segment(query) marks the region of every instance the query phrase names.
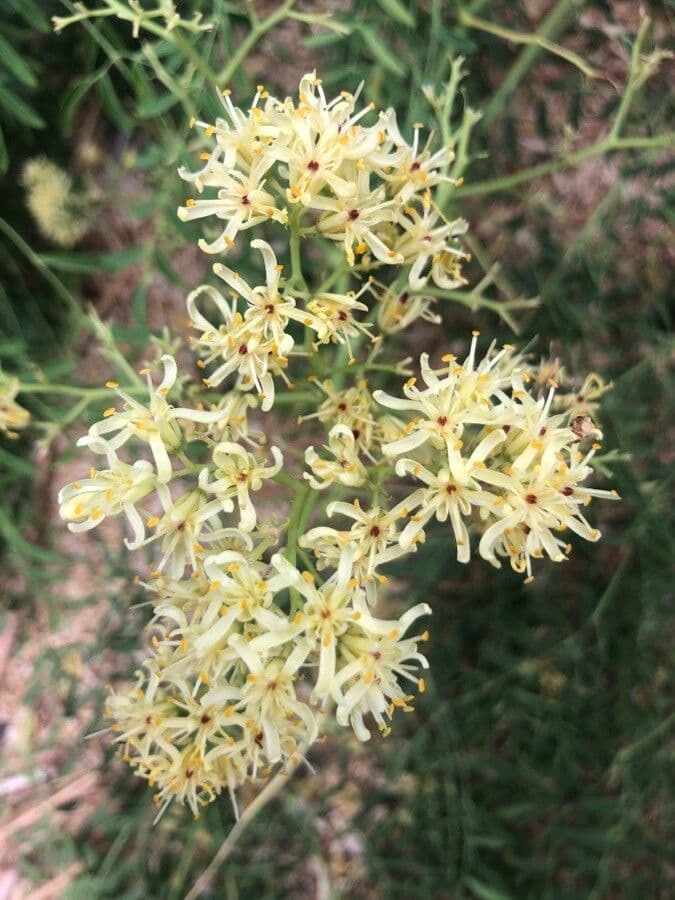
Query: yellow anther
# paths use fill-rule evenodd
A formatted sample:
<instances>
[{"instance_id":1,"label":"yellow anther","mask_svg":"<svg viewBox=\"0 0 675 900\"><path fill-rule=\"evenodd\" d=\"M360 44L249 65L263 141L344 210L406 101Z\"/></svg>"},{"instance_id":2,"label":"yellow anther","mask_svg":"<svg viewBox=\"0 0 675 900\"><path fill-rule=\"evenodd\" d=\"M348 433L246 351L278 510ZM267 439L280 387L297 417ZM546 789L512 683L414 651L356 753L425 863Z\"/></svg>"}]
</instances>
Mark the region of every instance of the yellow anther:
<instances>
[{"instance_id":1,"label":"yellow anther","mask_svg":"<svg viewBox=\"0 0 675 900\"><path fill-rule=\"evenodd\" d=\"M418 680L418 691L423 694L426 690L426 684L424 678L420 677Z\"/></svg>"},{"instance_id":2,"label":"yellow anther","mask_svg":"<svg viewBox=\"0 0 675 900\"><path fill-rule=\"evenodd\" d=\"M160 522L160 518L156 516L152 516L148 518L147 523L146 523L149 528L155 528Z\"/></svg>"},{"instance_id":3,"label":"yellow anther","mask_svg":"<svg viewBox=\"0 0 675 900\"><path fill-rule=\"evenodd\" d=\"M119 386L118 382L114 381L107 381L105 384L106 387L111 389L115 389L119 387Z\"/></svg>"},{"instance_id":4,"label":"yellow anther","mask_svg":"<svg viewBox=\"0 0 675 900\"><path fill-rule=\"evenodd\" d=\"M308 571L303 571L302 573L302 577L304 581L310 584L313 583L314 578L313 577L312 573Z\"/></svg>"},{"instance_id":5,"label":"yellow anther","mask_svg":"<svg viewBox=\"0 0 675 900\"><path fill-rule=\"evenodd\" d=\"M103 415L106 418L111 416L115 414L117 409L113 406L108 408L104 410Z\"/></svg>"},{"instance_id":6,"label":"yellow anther","mask_svg":"<svg viewBox=\"0 0 675 900\"><path fill-rule=\"evenodd\" d=\"M192 198L188 198L185 202L185 206L188 208L192 208L196 206L196 200Z\"/></svg>"}]
</instances>

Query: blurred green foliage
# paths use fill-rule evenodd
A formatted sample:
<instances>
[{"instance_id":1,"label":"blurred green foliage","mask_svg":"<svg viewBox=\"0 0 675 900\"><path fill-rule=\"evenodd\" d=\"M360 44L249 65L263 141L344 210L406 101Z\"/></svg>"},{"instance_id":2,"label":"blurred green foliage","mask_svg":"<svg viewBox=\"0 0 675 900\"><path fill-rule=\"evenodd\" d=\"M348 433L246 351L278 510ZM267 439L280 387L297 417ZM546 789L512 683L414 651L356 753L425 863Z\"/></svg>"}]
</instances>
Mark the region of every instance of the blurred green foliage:
<instances>
[{"instance_id":1,"label":"blurred green foliage","mask_svg":"<svg viewBox=\"0 0 675 900\"><path fill-rule=\"evenodd\" d=\"M175 169L186 156L190 115L213 116L218 108L215 88L227 85L244 101L259 79L274 88L277 75L318 65L328 89L353 88L363 79L368 100L398 109L403 127L432 118L421 88L448 78L448 55L467 57L463 102L486 113L474 129L465 186L451 202L472 224L475 256L485 270L499 260L498 289L509 298L539 296L539 308L519 314L520 340L544 354L551 348L571 370L596 369L616 384L602 405L607 447L619 452L610 474L623 502L605 513L602 544L578 548L563 572L542 566L534 585L480 565L466 569L450 560L440 536L426 543L424 568L399 573L406 584L406 605L425 599L434 606L428 691L413 716L397 722L392 737L367 749L385 780L362 792L354 826L364 835L365 871L342 896L463 898L665 898L672 895L673 800L672 517L672 329L667 228L674 223L666 192L674 167L667 143L614 148L611 176L584 210L560 214L561 195L538 177L508 184L508 176L552 158L563 160L597 139L597 130L583 143L589 118L611 125L622 95L536 43L517 46L462 19L462 12L528 35L533 30L524 4L417 0L354 0L336 5L338 29L317 26L324 4L297 6L216 1L179 4L185 20L200 12L213 31L165 30L157 18L135 38L130 23L110 17L86 20L53 34L48 18L74 13L71 3L10 0L0 12L0 363L25 381L78 383L78 354L91 328L83 311L106 279L135 266L134 286L123 318L112 311L113 334L133 362L149 342L149 287L156 272L181 291L188 287L171 258L193 236L174 216L183 191ZM182 897L212 856L232 822L227 806L209 808L197 823L173 809L154 831L147 787L111 764L102 779L117 800L113 812L103 806L75 838L44 826L22 865L35 882L76 860L84 867L67 897ZM74 169L87 117L92 118L108 190L101 207L114 219L116 178L131 169L143 184L136 203L122 213L140 226L119 245L99 226L75 250L56 250L39 234L25 209L19 175L24 160L41 154ZM328 809L332 796L312 797L309 774L251 826L210 896L272 898L314 896L294 875L325 849L313 822ZM7 607L29 606L38 590L58 621L60 572L40 510L45 484L27 438L0 441L0 527L8 566L24 576ZM538 27L545 38L607 62L601 51L610 39L623 52L623 75L635 35L603 0L574 4L562 1L547 6ZM123 579L109 627L97 645L78 648L91 661L106 647L136 648L138 627L126 607L143 598L118 559L102 545L112 576ZM646 139L672 130L672 105L658 73L635 93L625 124L628 133ZM42 661L27 689L37 695L55 678L74 703L93 702L92 729L98 726L104 689L83 696L56 653ZM449 340L479 325L496 338L509 339L509 327L494 314L453 305L445 313ZM24 399L37 419L51 422L50 439L73 421L73 398L36 393ZM348 778L350 747L330 744L344 778ZM647 4L656 25L673 21L668 4ZM574 151L564 146L565 131L582 133ZM413 786L402 793L396 786L409 775Z\"/></svg>"}]
</instances>

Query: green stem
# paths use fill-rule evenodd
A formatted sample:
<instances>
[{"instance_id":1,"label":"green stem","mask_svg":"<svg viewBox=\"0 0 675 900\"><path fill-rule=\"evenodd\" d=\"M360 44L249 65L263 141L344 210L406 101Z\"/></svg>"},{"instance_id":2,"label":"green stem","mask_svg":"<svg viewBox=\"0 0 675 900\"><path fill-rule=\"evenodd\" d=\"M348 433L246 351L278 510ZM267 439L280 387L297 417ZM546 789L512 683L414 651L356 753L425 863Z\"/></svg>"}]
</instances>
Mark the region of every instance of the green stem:
<instances>
[{"instance_id":1,"label":"green stem","mask_svg":"<svg viewBox=\"0 0 675 900\"><path fill-rule=\"evenodd\" d=\"M313 493L309 484L304 481L298 489L290 510L285 553L286 558L293 566L297 563L298 542L305 518L304 507ZM303 605L302 597L296 589L291 587L289 591L290 599L290 612L291 616Z\"/></svg>"},{"instance_id":2,"label":"green stem","mask_svg":"<svg viewBox=\"0 0 675 900\"><path fill-rule=\"evenodd\" d=\"M295 4L296 0L287 0L273 13L265 19L258 21L241 43L229 62L218 75L218 84L226 85L243 62L260 38L282 20Z\"/></svg>"},{"instance_id":3,"label":"green stem","mask_svg":"<svg viewBox=\"0 0 675 900\"><path fill-rule=\"evenodd\" d=\"M299 219L294 216L290 224L290 233L289 242L291 261L291 276L290 283L307 291L308 286L303 274L300 252Z\"/></svg>"},{"instance_id":4,"label":"green stem","mask_svg":"<svg viewBox=\"0 0 675 900\"><path fill-rule=\"evenodd\" d=\"M185 900L194 900L202 895L209 886L213 877L221 866L231 854L241 836L251 822L283 788L292 776L296 769L304 759L310 746L304 745L299 748L295 756L272 778L258 795L243 812L241 816L232 828L212 860L185 896ZM317 720L317 728L321 725L323 716L319 716Z\"/></svg>"},{"instance_id":5,"label":"green stem","mask_svg":"<svg viewBox=\"0 0 675 900\"><path fill-rule=\"evenodd\" d=\"M300 391L290 390L286 392L275 394L275 407L282 405L309 403L316 400L316 395L310 391Z\"/></svg>"},{"instance_id":6,"label":"green stem","mask_svg":"<svg viewBox=\"0 0 675 900\"><path fill-rule=\"evenodd\" d=\"M673 712L653 729L644 736L628 746L618 751L616 758L616 763L625 763L638 753L643 751L655 741L667 736L671 729L675 724L675 712Z\"/></svg>"},{"instance_id":7,"label":"green stem","mask_svg":"<svg viewBox=\"0 0 675 900\"><path fill-rule=\"evenodd\" d=\"M641 64L640 55L651 21L648 17L644 17L641 23L635 40L632 47L629 73L625 89L621 98L620 104L613 122L610 137L614 139L618 138L633 100L633 96L641 84L640 71Z\"/></svg>"},{"instance_id":8,"label":"green stem","mask_svg":"<svg viewBox=\"0 0 675 900\"><path fill-rule=\"evenodd\" d=\"M319 286L316 291L316 293L320 293L328 291L339 279L349 271L346 266L341 267L337 266L331 273Z\"/></svg>"},{"instance_id":9,"label":"green stem","mask_svg":"<svg viewBox=\"0 0 675 900\"><path fill-rule=\"evenodd\" d=\"M303 481L302 485L298 489L290 510L288 527L287 530L286 557L290 563L295 564L297 556L297 548L303 509L305 503L311 491L311 487L308 483Z\"/></svg>"},{"instance_id":10,"label":"green stem","mask_svg":"<svg viewBox=\"0 0 675 900\"><path fill-rule=\"evenodd\" d=\"M24 240L4 219L0 218L0 229L39 272L53 288L58 296L62 298L78 323L90 325L89 321L82 311L76 300L66 287Z\"/></svg>"},{"instance_id":11,"label":"green stem","mask_svg":"<svg viewBox=\"0 0 675 900\"><path fill-rule=\"evenodd\" d=\"M536 59L540 56L545 48L540 44L532 43L523 50L516 61L507 74L504 80L483 109L482 125L489 128ZM573 0L559 0L543 21L537 33L542 39L550 39L562 29L573 11Z\"/></svg>"},{"instance_id":12,"label":"green stem","mask_svg":"<svg viewBox=\"0 0 675 900\"><path fill-rule=\"evenodd\" d=\"M588 78L600 78L600 73L574 52L549 40L541 31L534 34L527 34L503 27L473 15L465 10L459 10L458 15L458 21L466 27L485 32L513 43L533 46L547 51L561 58L580 69Z\"/></svg>"},{"instance_id":13,"label":"green stem","mask_svg":"<svg viewBox=\"0 0 675 900\"><path fill-rule=\"evenodd\" d=\"M175 31L169 32L165 29L150 22L145 22L143 28L170 43L173 43L183 54L201 75L209 82L211 86L217 89L219 82L216 74L204 60L200 54L181 34Z\"/></svg>"},{"instance_id":14,"label":"green stem","mask_svg":"<svg viewBox=\"0 0 675 900\"><path fill-rule=\"evenodd\" d=\"M562 170L576 166L590 158L623 150L642 149L657 149L672 146L675 141L675 132L670 132L651 137L635 137L621 138L608 136L585 148L574 153L542 163L509 175L472 184L465 185L455 190L452 196L459 199L471 196L478 196L507 191L525 183Z\"/></svg>"},{"instance_id":15,"label":"green stem","mask_svg":"<svg viewBox=\"0 0 675 900\"><path fill-rule=\"evenodd\" d=\"M87 397L91 400L99 398L112 396L109 388L88 388L72 385L33 383L21 382L20 389L20 393L46 393L66 395L82 397ZM147 386L133 386L124 388L126 392L134 394L136 393L141 394L147 390Z\"/></svg>"}]
</instances>

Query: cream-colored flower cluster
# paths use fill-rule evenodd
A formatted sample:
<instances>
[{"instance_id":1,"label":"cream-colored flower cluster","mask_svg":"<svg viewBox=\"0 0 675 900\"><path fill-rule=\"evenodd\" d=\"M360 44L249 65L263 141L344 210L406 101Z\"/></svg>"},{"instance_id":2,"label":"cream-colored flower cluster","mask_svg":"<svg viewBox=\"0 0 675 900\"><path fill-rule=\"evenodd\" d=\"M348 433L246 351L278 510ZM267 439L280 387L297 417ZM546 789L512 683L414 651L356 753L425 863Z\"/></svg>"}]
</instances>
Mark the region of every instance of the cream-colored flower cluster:
<instances>
[{"instance_id":1,"label":"cream-colored flower cluster","mask_svg":"<svg viewBox=\"0 0 675 900\"><path fill-rule=\"evenodd\" d=\"M226 255L241 232L258 229L248 261L259 283L219 260L212 269L219 283L198 286L186 300L201 383L180 377L174 356L165 354L151 365L133 391L108 383L114 402L80 440L102 463L60 493L61 514L73 532L89 531L111 516L127 518L130 551L145 547L155 560L147 584L154 612L148 625L150 652L131 691L112 694L107 708L125 759L156 788L161 809L176 798L196 812L226 788L232 797L241 782L302 761L329 716L367 741L373 725L386 735L395 710L411 711L414 693L424 691L427 662L419 647L429 636L411 627L431 609L422 603L394 615L381 610L391 563L419 550L434 520L448 523L460 562L468 562L473 533L481 557L496 565L507 556L514 569L532 578L532 560L545 555L557 563L569 554L569 532L593 541L600 535L583 513L593 496L614 496L585 486L601 434L590 416L604 387L594 375L581 390L556 397L554 381L563 379L562 370L532 365L512 348L491 346L479 361L477 333L464 362L445 354L436 369L423 353L416 379L409 358L397 359L388 336L422 320L439 323L425 285L451 290L463 281L459 267L466 254L456 240L467 224L446 221L432 199L435 186L451 182L452 148L420 144L418 127L408 144L390 111L356 110L358 92L328 100L313 73L301 79L298 100L276 100L260 87L249 110L236 109L225 93L226 117L202 128L213 145L196 175L181 171L201 195L178 210L183 220L213 216L221 221L216 236L199 244L205 252ZM335 241L346 251L322 282L313 273L335 258ZM269 511L285 509L284 490L293 496L283 525ZM402 397L383 390L403 377ZM311 516L325 498L325 518Z\"/></svg>"},{"instance_id":2,"label":"cream-colored flower cluster","mask_svg":"<svg viewBox=\"0 0 675 900\"><path fill-rule=\"evenodd\" d=\"M78 242L86 232L89 226L84 214L83 198L74 190L72 180L68 173L46 158L36 158L28 161L23 168L22 181L26 189L26 203L40 231L48 238L60 246L69 247Z\"/></svg>"},{"instance_id":3,"label":"cream-colored flower cluster","mask_svg":"<svg viewBox=\"0 0 675 900\"><path fill-rule=\"evenodd\" d=\"M179 174L201 194L205 188L218 191L214 198L190 199L179 210L179 217L185 221L214 216L227 224L213 241L200 240L200 247L211 254L229 250L238 233L270 220L286 225L291 217L306 214L305 234L315 233L343 245L349 264L354 267L358 255L362 271L385 265L409 266L407 276L411 289L424 287L429 273L438 287L455 288L462 282L458 264L465 255L454 239L468 228L464 220L446 221L432 203L432 189L449 178L445 172L453 158L452 146L432 152L428 143L420 147L418 124L411 145L401 135L393 109L380 113L369 126L362 122L374 109L372 103L357 111L358 96L345 92L328 102L319 79L311 72L300 81L297 102L292 99L278 100L260 86L249 110L244 112L233 105L228 91L223 92L225 117L212 124L196 122L215 143L213 150L204 154L205 165L194 174L183 168Z\"/></svg>"},{"instance_id":4,"label":"cream-colored flower cluster","mask_svg":"<svg viewBox=\"0 0 675 900\"><path fill-rule=\"evenodd\" d=\"M574 406L557 415L550 414L555 388L552 384L541 397L529 390L534 374L509 345L496 352L492 346L480 363L476 361L477 332L473 336L470 352L462 364L451 353L443 357L444 367L432 369L427 354L421 356L421 389L413 377L403 387L403 398L377 391L374 398L386 408L406 413L405 436L384 445L383 453L394 462L397 476L410 476L422 485L406 499L406 513L410 517L398 541L404 549L424 539L424 528L430 520L450 521L457 549L457 560L470 561L470 538L467 523L474 521L481 535L478 547L481 556L499 568L499 557L508 557L513 569L532 579L532 559L546 556L559 563L571 552L571 546L562 536L572 532L587 540L596 541L601 533L590 525L582 512L594 496L616 498L616 492L588 488L583 483L593 471L590 464L602 436L590 419L586 421L586 434L597 438L581 452L581 436Z\"/></svg>"},{"instance_id":5,"label":"cream-colored flower cluster","mask_svg":"<svg viewBox=\"0 0 675 900\"><path fill-rule=\"evenodd\" d=\"M18 438L18 432L26 428L30 421L30 413L16 401L16 397L20 390L20 383L17 378L6 375L0 369L0 433L12 439Z\"/></svg>"}]
</instances>

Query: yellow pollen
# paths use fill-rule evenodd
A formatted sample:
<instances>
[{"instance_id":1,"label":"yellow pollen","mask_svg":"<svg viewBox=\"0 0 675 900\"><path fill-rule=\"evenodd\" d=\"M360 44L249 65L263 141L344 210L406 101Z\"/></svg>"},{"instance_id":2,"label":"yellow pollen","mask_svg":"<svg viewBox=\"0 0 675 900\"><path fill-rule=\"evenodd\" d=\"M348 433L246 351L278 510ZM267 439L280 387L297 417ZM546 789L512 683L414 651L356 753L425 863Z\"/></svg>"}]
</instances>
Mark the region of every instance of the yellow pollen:
<instances>
[{"instance_id":1,"label":"yellow pollen","mask_svg":"<svg viewBox=\"0 0 675 900\"><path fill-rule=\"evenodd\" d=\"M426 684L424 678L420 677L418 680L418 689L420 693L424 693L426 690Z\"/></svg>"},{"instance_id":2,"label":"yellow pollen","mask_svg":"<svg viewBox=\"0 0 675 900\"><path fill-rule=\"evenodd\" d=\"M160 518L156 516L150 516L152 517L148 518L147 523L146 523L149 528L155 528L160 522Z\"/></svg>"},{"instance_id":3,"label":"yellow pollen","mask_svg":"<svg viewBox=\"0 0 675 900\"><path fill-rule=\"evenodd\" d=\"M192 198L188 198L185 202L185 206L188 208L192 208L196 206L196 200Z\"/></svg>"},{"instance_id":4,"label":"yellow pollen","mask_svg":"<svg viewBox=\"0 0 675 900\"><path fill-rule=\"evenodd\" d=\"M104 418L110 417L116 413L116 409L114 406L108 408L104 410L103 415Z\"/></svg>"},{"instance_id":5,"label":"yellow pollen","mask_svg":"<svg viewBox=\"0 0 675 900\"><path fill-rule=\"evenodd\" d=\"M111 389L115 389L119 387L119 384L115 381L107 381L105 384L106 387Z\"/></svg>"}]
</instances>

